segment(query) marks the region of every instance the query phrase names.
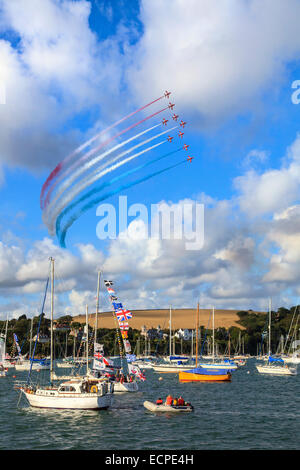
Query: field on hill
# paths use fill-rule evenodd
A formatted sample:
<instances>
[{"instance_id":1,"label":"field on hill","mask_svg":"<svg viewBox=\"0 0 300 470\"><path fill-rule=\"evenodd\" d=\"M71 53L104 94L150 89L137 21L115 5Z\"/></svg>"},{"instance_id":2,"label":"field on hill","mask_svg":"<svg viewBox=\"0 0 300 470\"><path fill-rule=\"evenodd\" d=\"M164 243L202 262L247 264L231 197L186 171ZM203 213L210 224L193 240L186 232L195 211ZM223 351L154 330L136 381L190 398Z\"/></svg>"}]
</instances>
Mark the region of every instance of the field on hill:
<instances>
[{"instance_id":1,"label":"field on hill","mask_svg":"<svg viewBox=\"0 0 300 470\"><path fill-rule=\"evenodd\" d=\"M131 327L140 330L142 326L146 326L148 328L155 328L159 325L161 329L169 329L169 323L170 313L169 309L160 309L156 310L132 310L132 319L128 321ZM196 327L196 309L172 309L172 329L186 328L193 329ZM232 326L235 326L241 329L245 329L236 322L240 319L236 313L240 310L215 310L215 328L221 327L228 328ZM115 328L116 326L111 312L102 312L98 314L98 328ZM200 309L200 325L205 327L212 328L212 310L208 309ZM85 315L73 316L75 322L86 323ZM95 318L95 314L89 314L89 325L94 327Z\"/></svg>"}]
</instances>

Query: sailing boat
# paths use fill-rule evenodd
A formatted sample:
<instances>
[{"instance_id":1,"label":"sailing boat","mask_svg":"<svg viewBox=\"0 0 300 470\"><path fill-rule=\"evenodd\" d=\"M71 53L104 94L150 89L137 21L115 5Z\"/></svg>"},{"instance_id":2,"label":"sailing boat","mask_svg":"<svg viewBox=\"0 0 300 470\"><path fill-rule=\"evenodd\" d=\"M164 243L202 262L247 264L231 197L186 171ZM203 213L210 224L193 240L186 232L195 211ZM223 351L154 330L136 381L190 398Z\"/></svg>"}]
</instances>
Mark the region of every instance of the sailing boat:
<instances>
[{"instance_id":1,"label":"sailing boat","mask_svg":"<svg viewBox=\"0 0 300 470\"><path fill-rule=\"evenodd\" d=\"M169 356L166 362L158 364L152 365L152 369L156 372L163 373L177 373L187 368L186 362L188 361L188 357L175 356L175 354L172 355L172 309L170 305L169 334ZM175 352L173 347L173 353Z\"/></svg>"},{"instance_id":2,"label":"sailing boat","mask_svg":"<svg viewBox=\"0 0 300 470\"><path fill-rule=\"evenodd\" d=\"M272 357L271 348L271 299L269 299L269 323L268 327L269 333L269 347L268 358L265 364L261 365L256 365L256 370L260 373L275 375L297 375L297 369L295 368L289 367L285 364L283 358L276 358Z\"/></svg>"},{"instance_id":3,"label":"sailing boat","mask_svg":"<svg viewBox=\"0 0 300 470\"><path fill-rule=\"evenodd\" d=\"M32 339L33 327L33 318L31 319L30 340L30 344L29 359L23 359L25 358L19 356L19 359L16 361L15 366L15 370L18 371L28 371L32 368L34 370L49 370L50 368L50 363L44 359L42 360L31 360L32 347L33 337ZM39 335L36 335L36 340L39 341ZM17 343L17 340L15 336L15 340Z\"/></svg>"},{"instance_id":4,"label":"sailing boat","mask_svg":"<svg viewBox=\"0 0 300 470\"><path fill-rule=\"evenodd\" d=\"M231 373L229 370L225 371L221 368L219 369L213 368L215 369L210 369L205 366L205 367L200 364L198 368L198 344L199 322L199 312L200 314L199 306L199 302L197 306L196 321L196 367L192 369L179 372L179 381L183 382L216 381L231 381Z\"/></svg>"},{"instance_id":5,"label":"sailing boat","mask_svg":"<svg viewBox=\"0 0 300 470\"><path fill-rule=\"evenodd\" d=\"M81 377L75 378L62 382L58 385L53 385L54 378L53 367L53 323L54 301L54 259L50 257L51 267L51 331L50 354L50 385L45 387L32 385L30 382L30 371L27 382L28 383L22 384L18 387L25 396L32 407L60 409L106 409L111 405L113 397L113 385L108 383L99 383L88 376L88 346L86 349L86 364L87 370L86 377ZM47 286L46 288L45 296L46 298ZM45 297L43 307L45 303Z\"/></svg>"},{"instance_id":6,"label":"sailing boat","mask_svg":"<svg viewBox=\"0 0 300 470\"><path fill-rule=\"evenodd\" d=\"M14 368L15 366L14 362L7 358L6 349L7 334L8 328L8 317L7 317L5 329L5 332L0 334L0 345L1 343L0 350L1 350L0 355L0 363L3 367L5 369Z\"/></svg>"},{"instance_id":7,"label":"sailing boat","mask_svg":"<svg viewBox=\"0 0 300 470\"><path fill-rule=\"evenodd\" d=\"M5 377L7 372L7 368L6 370L4 366L6 351L6 332L5 334L1 333L0 336L0 377Z\"/></svg>"},{"instance_id":8,"label":"sailing boat","mask_svg":"<svg viewBox=\"0 0 300 470\"><path fill-rule=\"evenodd\" d=\"M214 333L215 329L214 318L215 310L213 306L212 311L213 334L212 341L212 362L202 363L200 363L200 366L207 369L216 370L222 370L226 372L229 371L231 372L237 369L238 365L233 361L229 360L224 360L223 362L219 361L218 363L215 359L215 337Z\"/></svg>"}]
</instances>

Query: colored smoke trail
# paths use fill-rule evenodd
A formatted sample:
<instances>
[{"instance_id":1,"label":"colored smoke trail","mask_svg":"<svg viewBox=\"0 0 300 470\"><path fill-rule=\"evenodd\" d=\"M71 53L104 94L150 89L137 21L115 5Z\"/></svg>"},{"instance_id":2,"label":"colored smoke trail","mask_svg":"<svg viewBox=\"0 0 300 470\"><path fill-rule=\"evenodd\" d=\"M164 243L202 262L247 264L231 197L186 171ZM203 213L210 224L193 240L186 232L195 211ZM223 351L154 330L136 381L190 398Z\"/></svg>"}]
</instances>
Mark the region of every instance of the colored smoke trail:
<instances>
[{"instance_id":1,"label":"colored smoke trail","mask_svg":"<svg viewBox=\"0 0 300 470\"><path fill-rule=\"evenodd\" d=\"M48 191L44 204L44 209L51 210L51 209L64 191L66 189L68 189L75 179L82 174L85 170L89 168L116 150L122 147L143 135L160 126L160 123L147 129L118 144L104 152L99 155L87 163L76 171L60 186L59 191L49 205L50 198L53 191L60 180L66 176L63 174L61 175Z\"/></svg>"},{"instance_id":2,"label":"colored smoke trail","mask_svg":"<svg viewBox=\"0 0 300 470\"><path fill-rule=\"evenodd\" d=\"M66 235L68 230L75 221L85 212L100 202L120 192L125 189L128 189L151 178L160 174L176 167L186 162L188 160L184 160L163 169L141 178L134 181L130 183L120 186L116 189L87 203L83 208L78 211L72 217L64 227L61 234L59 241L61 247L66 248L65 241Z\"/></svg>"},{"instance_id":3,"label":"colored smoke trail","mask_svg":"<svg viewBox=\"0 0 300 470\"><path fill-rule=\"evenodd\" d=\"M137 113L145 109L155 103L164 98L164 95L150 102L127 115L106 128L97 134L86 142L80 146L68 156L64 160L58 164L48 177L43 186L41 191L40 200L40 204L42 210L43 208L43 203L44 195L52 181L70 160L88 146L92 143L102 135L118 125L131 117Z\"/></svg>"},{"instance_id":4,"label":"colored smoke trail","mask_svg":"<svg viewBox=\"0 0 300 470\"><path fill-rule=\"evenodd\" d=\"M78 194L96 181L96 180L126 163L156 147L154 146L149 147L140 152L133 155L116 165L108 167L110 165L134 150L171 131L177 128L179 126L175 126L170 129L157 134L128 149L120 154L117 155L104 164L99 167L93 172L88 174L85 178L80 181L72 188L71 188L69 193L62 198L58 206L55 209L55 204L61 195L71 184L78 175L74 175L66 181L49 206L44 211L42 219L52 233L54 229L54 221L59 214ZM103 153L97 159L102 159ZM159 145L166 142L164 139ZM80 174L82 173L84 169L80 170ZM89 167L92 162L89 162L88 165ZM122 146L124 144L120 144L118 147ZM132 138L128 140L134 139Z\"/></svg>"},{"instance_id":5,"label":"colored smoke trail","mask_svg":"<svg viewBox=\"0 0 300 470\"><path fill-rule=\"evenodd\" d=\"M117 176L95 188L91 190L76 201L75 201L63 210L58 217L56 221L56 234L58 239L60 238L61 228L61 224L63 217L69 213L73 209L82 202L89 198L95 194L101 191L105 188L130 175L150 165L182 150L182 147L177 149L152 160L127 171L122 173L121 175Z\"/></svg>"},{"instance_id":6,"label":"colored smoke trail","mask_svg":"<svg viewBox=\"0 0 300 470\"><path fill-rule=\"evenodd\" d=\"M43 217L44 222L47 223L48 228L50 233L54 235L54 222L59 214L77 195L77 194L83 190L98 179L106 174L111 172L128 162L149 151L167 142L168 141L164 140L147 148L125 159L120 162L115 164L108 168L94 175L93 179L87 179L89 180L83 184L81 188L76 187L76 190L70 193L68 197L62 200L60 204L52 214L50 220L47 221L47 219Z\"/></svg>"},{"instance_id":7,"label":"colored smoke trail","mask_svg":"<svg viewBox=\"0 0 300 470\"><path fill-rule=\"evenodd\" d=\"M135 123L111 137L102 143L97 147L91 150L80 159L75 162L70 168L69 171L75 168L88 158L90 156L120 136L137 126L168 109L168 107L166 107L150 115ZM44 208L44 201L45 193L47 190L51 181L63 170L66 164L61 163L57 165L57 166L50 175L44 184L42 188L40 199L41 210ZM54 175L51 177L52 173Z\"/></svg>"}]
</instances>

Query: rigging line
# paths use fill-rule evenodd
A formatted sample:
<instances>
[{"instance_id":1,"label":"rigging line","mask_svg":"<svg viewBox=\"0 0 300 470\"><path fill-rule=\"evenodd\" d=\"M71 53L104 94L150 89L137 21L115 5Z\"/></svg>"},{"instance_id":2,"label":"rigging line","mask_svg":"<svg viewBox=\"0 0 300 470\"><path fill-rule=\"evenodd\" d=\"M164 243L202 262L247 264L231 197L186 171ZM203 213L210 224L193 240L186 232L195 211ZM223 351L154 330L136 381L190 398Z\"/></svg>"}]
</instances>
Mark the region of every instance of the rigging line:
<instances>
[{"instance_id":1,"label":"rigging line","mask_svg":"<svg viewBox=\"0 0 300 470\"><path fill-rule=\"evenodd\" d=\"M49 278L48 276L46 283L45 291L42 306L42 310L40 316L37 332L36 338L35 342L32 356L31 361L29 373L27 379L27 385L29 382L32 370L32 368L35 352L38 339L38 336L41 323L42 317L44 311L44 307L47 294L48 286L49 282Z\"/></svg>"}]
</instances>

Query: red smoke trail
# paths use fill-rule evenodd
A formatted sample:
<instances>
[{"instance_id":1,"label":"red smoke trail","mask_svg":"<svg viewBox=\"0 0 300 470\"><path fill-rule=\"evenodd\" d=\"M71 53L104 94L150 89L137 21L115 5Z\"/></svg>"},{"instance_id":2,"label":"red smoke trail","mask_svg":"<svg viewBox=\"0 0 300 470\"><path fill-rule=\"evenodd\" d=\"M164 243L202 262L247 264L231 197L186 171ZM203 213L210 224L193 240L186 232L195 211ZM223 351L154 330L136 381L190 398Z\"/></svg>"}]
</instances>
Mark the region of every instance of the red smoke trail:
<instances>
[{"instance_id":1,"label":"red smoke trail","mask_svg":"<svg viewBox=\"0 0 300 470\"><path fill-rule=\"evenodd\" d=\"M153 104L158 101L164 98L164 95L150 102L124 117L118 121L108 127L96 135L84 144L78 147L73 153L66 157L63 161L58 164L48 177L42 187L40 198L40 206L43 210L43 202L44 196L51 182L72 158L104 133L115 127L125 120L128 119L137 113L145 109Z\"/></svg>"}]
</instances>

